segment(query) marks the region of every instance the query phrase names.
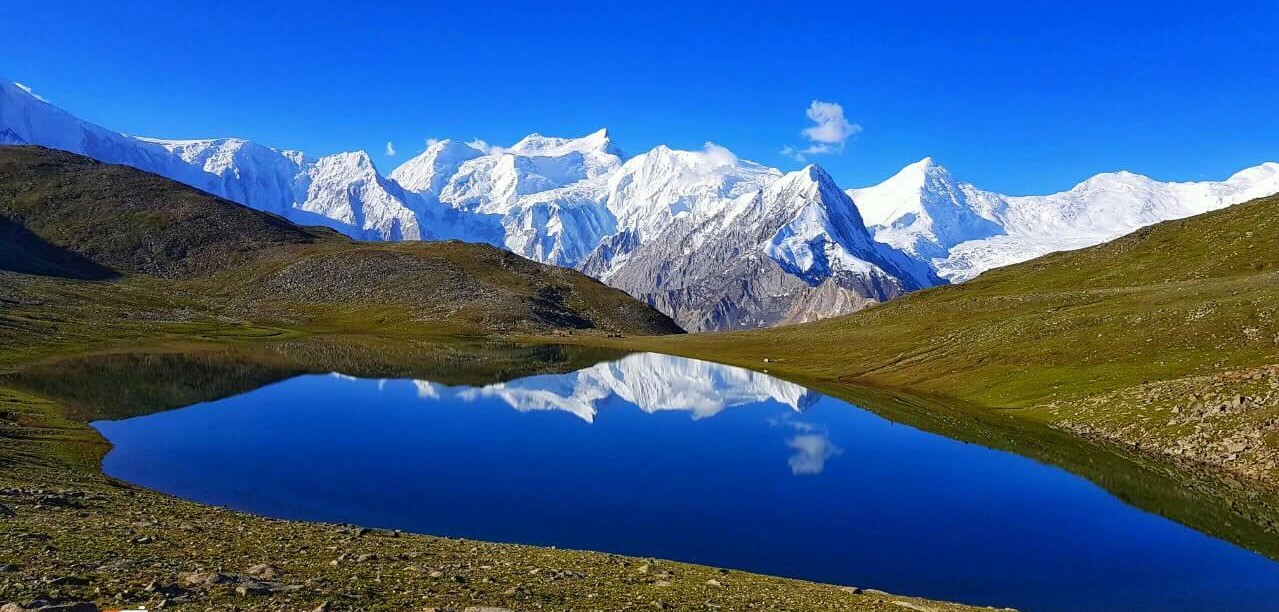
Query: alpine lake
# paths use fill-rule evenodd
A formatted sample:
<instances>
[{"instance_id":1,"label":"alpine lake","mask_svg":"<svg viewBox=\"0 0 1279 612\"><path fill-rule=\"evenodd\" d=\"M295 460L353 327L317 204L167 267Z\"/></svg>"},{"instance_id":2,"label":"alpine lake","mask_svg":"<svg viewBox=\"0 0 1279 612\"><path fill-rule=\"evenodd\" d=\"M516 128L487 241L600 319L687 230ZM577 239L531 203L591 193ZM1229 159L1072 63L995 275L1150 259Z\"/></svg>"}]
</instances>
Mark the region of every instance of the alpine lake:
<instances>
[{"instance_id":1,"label":"alpine lake","mask_svg":"<svg viewBox=\"0 0 1279 612\"><path fill-rule=\"evenodd\" d=\"M183 498L276 518L351 524L447 536L654 557L975 604L1034 610L1214 611L1279 608L1279 544L1274 535L1276 500L1001 416L995 411L885 391L801 384L746 369L658 354L503 344L373 356L330 349L106 355L24 372L18 383L65 402L113 445L101 463L108 476Z\"/></svg>"}]
</instances>

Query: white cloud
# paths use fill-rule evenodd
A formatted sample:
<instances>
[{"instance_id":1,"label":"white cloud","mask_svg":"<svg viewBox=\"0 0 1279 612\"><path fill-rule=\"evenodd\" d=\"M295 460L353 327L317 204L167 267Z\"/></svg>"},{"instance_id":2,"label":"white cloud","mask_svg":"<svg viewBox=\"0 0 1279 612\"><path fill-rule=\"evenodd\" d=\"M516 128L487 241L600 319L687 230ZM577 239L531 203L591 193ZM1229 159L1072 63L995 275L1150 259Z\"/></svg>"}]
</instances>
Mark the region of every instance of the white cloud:
<instances>
[{"instance_id":1,"label":"white cloud","mask_svg":"<svg viewBox=\"0 0 1279 612\"><path fill-rule=\"evenodd\" d=\"M697 157L694 163L690 165L688 171L705 179L721 176L729 172L736 167L738 160L737 156L728 149L712 142L705 142L701 156Z\"/></svg>"},{"instance_id":2,"label":"white cloud","mask_svg":"<svg viewBox=\"0 0 1279 612\"><path fill-rule=\"evenodd\" d=\"M824 469L825 462L829 459L843 453L843 449L835 445L823 434L805 434L795 436L788 441L787 445L796 451L787 461L794 475L813 475L820 474Z\"/></svg>"},{"instance_id":3,"label":"white cloud","mask_svg":"<svg viewBox=\"0 0 1279 612\"><path fill-rule=\"evenodd\" d=\"M477 138L467 143L467 145L491 155L500 155L504 153L505 148L497 146L490 145L482 139Z\"/></svg>"},{"instance_id":4,"label":"white cloud","mask_svg":"<svg viewBox=\"0 0 1279 612\"><path fill-rule=\"evenodd\" d=\"M385 154L392 157L396 155L396 151L393 142L388 141L386 144Z\"/></svg>"},{"instance_id":5,"label":"white cloud","mask_svg":"<svg viewBox=\"0 0 1279 612\"><path fill-rule=\"evenodd\" d=\"M436 138L425 138L425 145L427 149L428 149L440 142L440 139Z\"/></svg>"},{"instance_id":6,"label":"white cloud","mask_svg":"<svg viewBox=\"0 0 1279 612\"><path fill-rule=\"evenodd\" d=\"M848 139L861 131L861 126L850 122L845 118L843 106L836 103L814 100L807 111L807 115L816 125L805 128L802 132L811 142L842 146Z\"/></svg>"},{"instance_id":7,"label":"white cloud","mask_svg":"<svg viewBox=\"0 0 1279 612\"><path fill-rule=\"evenodd\" d=\"M815 124L801 130L801 134L811 142L807 147L801 148L789 145L783 147L779 153L797 161L804 162L811 156L841 153L847 141L862 130L861 126L851 122L845 117L843 107L837 103L813 100L805 114Z\"/></svg>"},{"instance_id":8,"label":"white cloud","mask_svg":"<svg viewBox=\"0 0 1279 612\"><path fill-rule=\"evenodd\" d=\"M721 168L732 167L736 165L738 159L736 155L724 147L708 141L704 145L704 152L708 161L716 168Z\"/></svg>"}]
</instances>

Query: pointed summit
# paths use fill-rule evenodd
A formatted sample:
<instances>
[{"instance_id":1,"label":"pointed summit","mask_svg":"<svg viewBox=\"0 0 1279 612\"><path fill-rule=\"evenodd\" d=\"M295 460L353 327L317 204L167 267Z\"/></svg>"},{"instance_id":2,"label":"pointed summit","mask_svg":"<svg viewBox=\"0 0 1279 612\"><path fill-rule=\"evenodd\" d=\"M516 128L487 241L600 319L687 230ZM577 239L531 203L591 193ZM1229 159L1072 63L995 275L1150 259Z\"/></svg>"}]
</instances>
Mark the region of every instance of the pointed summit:
<instances>
[{"instance_id":1,"label":"pointed summit","mask_svg":"<svg viewBox=\"0 0 1279 612\"><path fill-rule=\"evenodd\" d=\"M1004 232L998 224L984 217L986 196L971 186L956 181L946 168L936 163L932 157L926 157L905 167L888 179L875 186L847 191L856 203L868 227L872 228L877 240L893 245L912 255L927 259L944 256L949 248L964 241L987 238Z\"/></svg>"}]
</instances>

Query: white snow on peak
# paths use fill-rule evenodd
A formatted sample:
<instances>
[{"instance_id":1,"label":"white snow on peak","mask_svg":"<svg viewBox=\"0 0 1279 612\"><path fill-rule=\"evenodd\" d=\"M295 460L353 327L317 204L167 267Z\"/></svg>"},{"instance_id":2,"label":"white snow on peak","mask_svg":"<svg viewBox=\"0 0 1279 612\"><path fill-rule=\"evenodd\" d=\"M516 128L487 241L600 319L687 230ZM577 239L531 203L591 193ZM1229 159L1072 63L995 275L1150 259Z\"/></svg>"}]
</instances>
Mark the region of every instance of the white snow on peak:
<instances>
[{"instance_id":1,"label":"white snow on peak","mask_svg":"<svg viewBox=\"0 0 1279 612\"><path fill-rule=\"evenodd\" d=\"M36 144L139 168L304 224L324 224L357 238L381 240L456 239L491 243L537 261L577 268L641 296L686 291L668 272L678 267L687 279L708 280L702 273L735 258L762 255L805 283L825 283L840 275L864 278L849 285L888 297L947 280L962 281L986 270L1055 251L1097 244L1154 222L1193 215L1279 192L1279 164L1270 161L1217 182L1167 183L1126 172L1099 174L1058 195L1013 197L982 190L958 180L930 157L911 164L878 185L842 192L823 169L814 165L789 174L741 159L725 148L708 142L701 150L683 151L661 146L627 159L606 128L574 139L530 134L507 148L442 139L383 177L364 151L315 158L234 138L173 140L128 136L81 120L34 95L28 87L0 79L0 144ZM770 291L791 291L769 271L755 269ZM747 317L751 306L724 305L728 317ZM638 257L641 268L621 271ZM736 318L722 323L735 326L750 323Z\"/></svg>"},{"instance_id":2,"label":"white snow on peak","mask_svg":"<svg viewBox=\"0 0 1279 612\"><path fill-rule=\"evenodd\" d=\"M841 191L827 172L815 163L800 170L789 173L767 187L764 192L765 216L780 215L787 219L763 248L769 257L784 267L815 283L844 272L901 284L908 290L931 286L939 282L924 263L909 258L890 246L874 241L868 233L857 206L847 194Z\"/></svg>"},{"instance_id":3,"label":"white snow on peak","mask_svg":"<svg viewBox=\"0 0 1279 612\"><path fill-rule=\"evenodd\" d=\"M535 156L560 157L574 153L606 155L621 158L623 153L613 142L608 130L605 128L579 138L547 137L536 133L530 134L505 150L505 152L522 155Z\"/></svg>"},{"instance_id":4,"label":"white snow on peak","mask_svg":"<svg viewBox=\"0 0 1279 612\"><path fill-rule=\"evenodd\" d=\"M781 172L739 158L726 148L707 142L702 151L680 151L661 145L628 161L608 180L605 205L617 219L618 230L634 232L639 236L653 235L664 228L675 218L683 214L706 216L723 210L728 202L746 193L759 190L779 177Z\"/></svg>"},{"instance_id":5,"label":"white snow on peak","mask_svg":"<svg viewBox=\"0 0 1279 612\"><path fill-rule=\"evenodd\" d=\"M484 151L470 144L450 139L443 139L433 143L422 153L400 165L388 176L409 191L438 194L446 182L457 170L462 163L484 155Z\"/></svg>"},{"instance_id":6,"label":"white snow on peak","mask_svg":"<svg viewBox=\"0 0 1279 612\"><path fill-rule=\"evenodd\" d=\"M1013 264L1056 251L1077 249L1105 242L1156 222L1191 216L1279 192L1279 164L1270 162L1238 172L1221 182L1162 182L1127 171L1099 173L1067 191L1041 196L1010 196L982 190L968 183L957 181L943 168L927 159L910 165L886 181L872 187L847 190L862 211L875 238L930 262L940 275L954 282L966 280L992 268Z\"/></svg>"},{"instance_id":7,"label":"white snow on peak","mask_svg":"<svg viewBox=\"0 0 1279 612\"><path fill-rule=\"evenodd\" d=\"M989 237L1004 233L999 225L987 217L1003 204L998 199L967 184L956 181L947 169L927 157L905 167L892 177L873 187L847 190L861 211L868 227L872 228L876 239L899 248L916 257L927 260L942 256L950 247L965 241Z\"/></svg>"}]
</instances>

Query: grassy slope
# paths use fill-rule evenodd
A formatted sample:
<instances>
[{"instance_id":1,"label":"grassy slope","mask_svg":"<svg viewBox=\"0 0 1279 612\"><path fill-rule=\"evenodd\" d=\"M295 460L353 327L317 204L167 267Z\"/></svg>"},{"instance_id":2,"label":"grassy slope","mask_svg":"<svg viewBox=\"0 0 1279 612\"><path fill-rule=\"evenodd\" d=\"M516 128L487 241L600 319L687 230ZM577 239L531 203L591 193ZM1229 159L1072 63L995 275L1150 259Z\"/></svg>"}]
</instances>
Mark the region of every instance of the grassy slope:
<instances>
[{"instance_id":1,"label":"grassy slope","mask_svg":"<svg viewBox=\"0 0 1279 612\"><path fill-rule=\"evenodd\" d=\"M924 291L847 316L809 324L749 332L701 335L636 342L644 346L719 357L758 367L769 357L773 371L837 380L865 382L943 393L1001 407L1027 406L1057 397L1084 396L1140 383L1279 361L1279 196L1188 219L1163 223L1093 248L1056 254L989 272L967 283Z\"/></svg>"},{"instance_id":2,"label":"grassy slope","mask_svg":"<svg viewBox=\"0 0 1279 612\"><path fill-rule=\"evenodd\" d=\"M633 334L678 332L671 320L624 294L575 271L541 265L488 246L457 243L360 243L319 228L305 228L136 169L101 164L80 156L34 147L0 147L0 237L11 238L0 251L0 271L43 274L4 274L0 281L0 300L9 301L8 315L38 317L123 299L125 316L141 311L158 320L182 320L173 310L184 311L186 319L219 318L371 328L402 324L432 325L449 332L592 330Z\"/></svg>"},{"instance_id":3,"label":"grassy slope","mask_svg":"<svg viewBox=\"0 0 1279 612\"><path fill-rule=\"evenodd\" d=\"M920 292L849 316L804 325L747 332L628 340L626 346L732 362L806 380L886 386L950 396L994 408L1020 408L1004 412L1157 452L1275 481L1279 415L1279 373L1265 367L1279 362L1279 197L1270 197L1192 218L1162 223L1094 248L1056 254L989 272L968 283ZM1241 408L1221 409L1217 402L1242 395L1253 400Z\"/></svg>"}]
</instances>

